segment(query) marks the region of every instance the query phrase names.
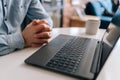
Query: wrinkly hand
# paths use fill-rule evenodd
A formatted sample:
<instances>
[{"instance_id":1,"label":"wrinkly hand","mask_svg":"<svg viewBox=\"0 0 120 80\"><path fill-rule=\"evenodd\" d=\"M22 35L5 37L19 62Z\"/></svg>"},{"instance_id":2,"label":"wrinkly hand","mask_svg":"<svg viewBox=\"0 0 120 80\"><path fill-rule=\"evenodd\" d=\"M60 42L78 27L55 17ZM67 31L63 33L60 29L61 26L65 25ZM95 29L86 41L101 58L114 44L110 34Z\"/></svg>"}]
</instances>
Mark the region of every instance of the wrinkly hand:
<instances>
[{"instance_id":1,"label":"wrinkly hand","mask_svg":"<svg viewBox=\"0 0 120 80\"><path fill-rule=\"evenodd\" d=\"M34 20L29 24L28 24L24 30L23 29L22 35L24 39L25 43L25 47L31 47L29 46L33 47L37 47L41 46L46 43L48 43L48 39L51 37L50 30L51 32L51 28L52 27L48 26L48 24L46 20Z\"/></svg>"}]
</instances>

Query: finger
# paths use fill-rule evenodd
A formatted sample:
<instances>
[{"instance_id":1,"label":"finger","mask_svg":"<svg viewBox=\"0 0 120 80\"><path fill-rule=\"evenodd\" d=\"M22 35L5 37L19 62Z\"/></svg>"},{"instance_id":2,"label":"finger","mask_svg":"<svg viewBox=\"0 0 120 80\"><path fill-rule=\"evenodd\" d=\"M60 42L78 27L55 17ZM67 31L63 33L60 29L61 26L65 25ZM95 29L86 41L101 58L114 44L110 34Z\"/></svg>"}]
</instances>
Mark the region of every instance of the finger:
<instances>
[{"instance_id":1,"label":"finger","mask_svg":"<svg viewBox=\"0 0 120 80\"><path fill-rule=\"evenodd\" d=\"M40 22L41 21L36 19L32 21L32 24L35 25L39 24Z\"/></svg>"},{"instance_id":2,"label":"finger","mask_svg":"<svg viewBox=\"0 0 120 80\"><path fill-rule=\"evenodd\" d=\"M52 31L52 29L49 25L45 24L42 24L42 26L44 26L43 32L44 31Z\"/></svg>"},{"instance_id":3,"label":"finger","mask_svg":"<svg viewBox=\"0 0 120 80\"><path fill-rule=\"evenodd\" d=\"M39 39L35 38L32 43L40 44L47 43L48 43L48 39Z\"/></svg>"},{"instance_id":4,"label":"finger","mask_svg":"<svg viewBox=\"0 0 120 80\"><path fill-rule=\"evenodd\" d=\"M45 20L34 19L32 22L33 25L42 24L47 24L48 26L48 22L49 21Z\"/></svg>"},{"instance_id":5,"label":"finger","mask_svg":"<svg viewBox=\"0 0 120 80\"><path fill-rule=\"evenodd\" d=\"M48 21L46 20L41 20L40 19L39 24L47 24L48 26Z\"/></svg>"},{"instance_id":6,"label":"finger","mask_svg":"<svg viewBox=\"0 0 120 80\"><path fill-rule=\"evenodd\" d=\"M44 44L38 44L34 43L30 46L35 47L39 47L43 45Z\"/></svg>"},{"instance_id":7,"label":"finger","mask_svg":"<svg viewBox=\"0 0 120 80\"><path fill-rule=\"evenodd\" d=\"M51 27L47 26L49 25L43 24L39 24L39 25L35 27L36 33L45 32L43 31L48 31L48 32L52 30Z\"/></svg>"},{"instance_id":8,"label":"finger","mask_svg":"<svg viewBox=\"0 0 120 80\"><path fill-rule=\"evenodd\" d=\"M41 25L39 25L35 27L35 32L38 33L43 31L45 27Z\"/></svg>"},{"instance_id":9,"label":"finger","mask_svg":"<svg viewBox=\"0 0 120 80\"><path fill-rule=\"evenodd\" d=\"M34 37L36 38L43 39L47 39L51 38L51 33L49 32L41 32L43 33L36 34Z\"/></svg>"},{"instance_id":10,"label":"finger","mask_svg":"<svg viewBox=\"0 0 120 80\"><path fill-rule=\"evenodd\" d=\"M35 19L31 22L33 22L33 25L40 24L47 24L48 26L48 21L47 20L43 20Z\"/></svg>"}]
</instances>

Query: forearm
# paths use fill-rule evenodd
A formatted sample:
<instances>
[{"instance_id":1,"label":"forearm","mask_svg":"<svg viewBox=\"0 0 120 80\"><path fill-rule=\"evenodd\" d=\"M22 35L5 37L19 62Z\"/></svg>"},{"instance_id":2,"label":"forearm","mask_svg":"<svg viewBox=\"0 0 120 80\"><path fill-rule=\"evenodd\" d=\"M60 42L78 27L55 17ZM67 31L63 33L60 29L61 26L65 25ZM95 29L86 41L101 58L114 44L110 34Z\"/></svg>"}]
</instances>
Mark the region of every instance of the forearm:
<instances>
[{"instance_id":1,"label":"forearm","mask_svg":"<svg viewBox=\"0 0 120 80\"><path fill-rule=\"evenodd\" d=\"M16 49L20 49L24 48L24 41L22 36L21 33L16 33L18 32L8 35L0 35L0 55L4 55L9 53L15 50Z\"/></svg>"}]
</instances>

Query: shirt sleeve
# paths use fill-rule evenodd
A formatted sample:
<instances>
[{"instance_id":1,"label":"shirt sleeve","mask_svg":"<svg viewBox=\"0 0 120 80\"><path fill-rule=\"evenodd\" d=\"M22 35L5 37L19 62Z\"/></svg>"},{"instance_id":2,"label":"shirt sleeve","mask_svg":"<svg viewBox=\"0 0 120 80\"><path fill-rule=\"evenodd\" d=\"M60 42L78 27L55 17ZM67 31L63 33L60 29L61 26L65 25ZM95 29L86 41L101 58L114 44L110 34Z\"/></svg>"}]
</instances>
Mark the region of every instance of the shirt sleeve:
<instances>
[{"instance_id":1,"label":"shirt sleeve","mask_svg":"<svg viewBox=\"0 0 120 80\"><path fill-rule=\"evenodd\" d=\"M0 35L0 55L4 55L9 53L15 50L16 49L20 49L24 48L24 40L21 34L22 33L15 32L17 33L6 35Z\"/></svg>"},{"instance_id":2,"label":"shirt sleeve","mask_svg":"<svg viewBox=\"0 0 120 80\"><path fill-rule=\"evenodd\" d=\"M45 10L40 2L40 0L32 0L28 9L27 15L31 20L36 19L40 19L40 20L44 19L48 21L49 26L53 27L53 23L51 18Z\"/></svg>"}]
</instances>

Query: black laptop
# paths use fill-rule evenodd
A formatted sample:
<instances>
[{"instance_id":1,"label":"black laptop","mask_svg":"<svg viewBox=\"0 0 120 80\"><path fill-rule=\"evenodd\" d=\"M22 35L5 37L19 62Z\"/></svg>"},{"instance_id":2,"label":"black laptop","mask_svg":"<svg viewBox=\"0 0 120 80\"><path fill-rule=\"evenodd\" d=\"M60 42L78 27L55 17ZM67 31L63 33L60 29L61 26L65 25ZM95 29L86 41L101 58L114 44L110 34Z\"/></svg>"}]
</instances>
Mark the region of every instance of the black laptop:
<instances>
[{"instance_id":1,"label":"black laptop","mask_svg":"<svg viewBox=\"0 0 120 80\"><path fill-rule=\"evenodd\" d=\"M99 73L105 62L115 45L120 35L120 6L116 12L116 13L112 19L111 23L110 23L109 27L113 27L108 30L107 32L107 29L101 41L97 40L98 39L85 38L77 36L66 35L62 34L59 35L51 41L46 45L41 48L28 58L25 61L25 63L39 67L51 70L57 72L58 72L75 77L82 79L95 79L96 77Z\"/></svg>"}]
</instances>

